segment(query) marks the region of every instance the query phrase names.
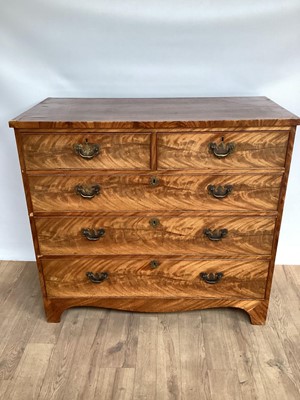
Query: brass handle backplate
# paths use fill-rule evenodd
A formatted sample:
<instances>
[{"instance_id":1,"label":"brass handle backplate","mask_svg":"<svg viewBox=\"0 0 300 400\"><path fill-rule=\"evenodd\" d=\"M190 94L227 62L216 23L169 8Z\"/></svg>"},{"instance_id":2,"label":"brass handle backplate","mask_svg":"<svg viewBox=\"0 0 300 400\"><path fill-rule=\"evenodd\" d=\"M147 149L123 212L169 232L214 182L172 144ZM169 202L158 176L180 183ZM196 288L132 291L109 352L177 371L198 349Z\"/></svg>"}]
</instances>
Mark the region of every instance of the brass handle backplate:
<instances>
[{"instance_id":1,"label":"brass handle backplate","mask_svg":"<svg viewBox=\"0 0 300 400\"><path fill-rule=\"evenodd\" d=\"M209 144L209 150L213 153L215 157L220 158L224 158L226 157L233 152L235 148L235 144L233 143L231 143L225 144L223 140L222 140L220 144L218 146L217 144L212 142L210 143Z\"/></svg>"},{"instance_id":2,"label":"brass handle backplate","mask_svg":"<svg viewBox=\"0 0 300 400\"><path fill-rule=\"evenodd\" d=\"M100 150L100 146L97 144L91 143L90 144L86 138L86 141L82 144L76 144L73 146L75 154L76 154L85 159L91 159L98 155Z\"/></svg>"},{"instance_id":3,"label":"brass handle backplate","mask_svg":"<svg viewBox=\"0 0 300 400\"><path fill-rule=\"evenodd\" d=\"M102 229L82 229L82 231L81 231L84 237L88 240L92 241L96 241L98 240L105 235L105 229L101 228Z\"/></svg>"},{"instance_id":4,"label":"brass handle backplate","mask_svg":"<svg viewBox=\"0 0 300 400\"><path fill-rule=\"evenodd\" d=\"M85 185L80 185L80 184L75 186L75 193L79 195L83 198L86 199L91 199L100 194L100 185L97 184L89 186Z\"/></svg>"},{"instance_id":5,"label":"brass handle backplate","mask_svg":"<svg viewBox=\"0 0 300 400\"><path fill-rule=\"evenodd\" d=\"M203 233L209 240L214 241L220 241L225 237L227 236L228 232L228 230L226 229L220 229L212 231L211 229L204 229Z\"/></svg>"},{"instance_id":6,"label":"brass handle backplate","mask_svg":"<svg viewBox=\"0 0 300 400\"><path fill-rule=\"evenodd\" d=\"M223 186L219 185L219 186L212 185L208 185L207 189L208 189L209 194L218 199L221 199L226 197L232 192L233 188L233 186L231 185L227 185Z\"/></svg>"},{"instance_id":7,"label":"brass handle backplate","mask_svg":"<svg viewBox=\"0 0 300 400\"><path fill-rule=\"evenodd\" d=\"M207 273L201 272L199 276L205 283L211 284L215 284L219 282L220 282L223 277L223 273L222 272L214 273Z\"/></svg>"},{"instance_id":8,"label":"brass handle backplate","mask_svg":"<svg viewBox=\"0 0 300 400\"><path fill-rule=\"evenodd\" d=\"M102 282L107 279L108 279L109 274L106 272L95 273L95 274L92 272L86 272L86 275L91 282L94 283L98 284Z\"/></svg>"}]
</instances>

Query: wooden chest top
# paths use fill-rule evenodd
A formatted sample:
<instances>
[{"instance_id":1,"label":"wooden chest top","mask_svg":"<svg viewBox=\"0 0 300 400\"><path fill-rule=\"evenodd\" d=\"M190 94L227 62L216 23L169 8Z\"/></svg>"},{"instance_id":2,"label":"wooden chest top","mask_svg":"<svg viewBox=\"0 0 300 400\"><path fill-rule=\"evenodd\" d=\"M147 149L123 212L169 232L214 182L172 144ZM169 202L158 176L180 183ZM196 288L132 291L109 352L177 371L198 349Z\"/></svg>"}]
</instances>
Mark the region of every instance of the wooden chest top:
<instances>
[{"instance_id":1,"label":"wooden chest top","mask_svg":"<svg viewBox=\"0 0 300 400\"><path fill-rule=\"evenodd\" d=\"M279 126L296 125L300 123L300 118L265 97L204 97L202 98L137 98L133 99L79 98L48 98L9 122L10 127L25 129L41 128L46 129L84 128L93 129L124 129L143 128L147 129L180 128L197 128L240 127Z\"/></svg>"}]
</instances>

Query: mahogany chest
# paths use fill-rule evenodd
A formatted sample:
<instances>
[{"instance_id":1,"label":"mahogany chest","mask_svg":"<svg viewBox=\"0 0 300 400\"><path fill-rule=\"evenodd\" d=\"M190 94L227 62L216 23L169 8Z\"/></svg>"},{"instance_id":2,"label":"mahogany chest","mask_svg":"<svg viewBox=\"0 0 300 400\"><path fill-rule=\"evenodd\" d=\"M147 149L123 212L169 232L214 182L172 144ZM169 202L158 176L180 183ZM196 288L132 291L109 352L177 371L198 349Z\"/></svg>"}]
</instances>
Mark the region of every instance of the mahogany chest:
<instances>
[{"instance_id":1,"label":"mahogany chest","mask_svg":"<svg viewBox=\"0 0 300 400\"><path fill-rule=\"evenodd\" d=\"M144 312L164 312L221 307L241 308L248 313L253 324L263 324L266 319L279 232L295 133L299 118L264 97L233 97L227 98L119 99L75 99L49 98L9 122L15 132L46 315L49 322L58 322L64 309L77 306L92 306Z\"/></svg>"}]
</instances>

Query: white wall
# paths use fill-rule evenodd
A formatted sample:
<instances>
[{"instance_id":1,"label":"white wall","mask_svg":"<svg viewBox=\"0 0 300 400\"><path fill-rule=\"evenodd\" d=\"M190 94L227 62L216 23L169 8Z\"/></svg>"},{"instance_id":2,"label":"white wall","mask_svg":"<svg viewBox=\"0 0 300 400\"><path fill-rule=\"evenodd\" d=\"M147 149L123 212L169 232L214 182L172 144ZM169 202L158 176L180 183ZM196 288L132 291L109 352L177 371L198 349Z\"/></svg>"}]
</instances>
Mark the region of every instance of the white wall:
<instances>
[{"instance_id":1,"label":"white wall","mask_svg":"<svg viewBox=\"0 0 300 400\"><path fill-rule=\"evenodd\" d=\"M300 116L300 0L253 0L249 1L231 0L224 1L216 0L104 0L0 0L0 202L0 259L31 260L34 256L13 133L7 126L8 120L46 97L141 97L263 95L267 96ZM300 139L298 135L294 154L277 259L277 263L300 264L299 240L300 236L300 213L299 209L300 189Z\"/></svg>"}]
</instances>

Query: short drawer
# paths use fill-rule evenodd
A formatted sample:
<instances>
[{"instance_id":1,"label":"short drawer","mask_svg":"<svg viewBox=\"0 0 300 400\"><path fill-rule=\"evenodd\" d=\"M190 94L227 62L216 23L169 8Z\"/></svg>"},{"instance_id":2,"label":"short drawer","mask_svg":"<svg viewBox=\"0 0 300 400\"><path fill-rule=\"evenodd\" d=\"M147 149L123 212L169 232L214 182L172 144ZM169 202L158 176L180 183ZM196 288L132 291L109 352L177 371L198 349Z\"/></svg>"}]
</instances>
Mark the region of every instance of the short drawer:
<instances>
[{"instance_id":1,"label":"short drawer","mask_svg":"<svg viewBox=\"0 0 300 400\"><path fill-rule=\"evenodd\" d=\"M176 216L172 217L168 216L151 215L147 217L132 216L108 217L39 217L35 218L41 254L48 255L92 255L151 254L164 255L177 254L181 255L198 254L225 256L240 255L270 255L271 251L275 219L270 217L243 217L239 216L231 217Z\"/></svg>"},{"instance_id":2,"label":"short drawer","mask_svg":"<svg viewBox=\"0 0 300 400\"><path fill-rule=\"evenodd\" d=\"M265 261L216 260L166 259L136 258L132 259L124 258L105 259L93 258L82 258L80 259L59 259L43 260L42 264L46 283L46 289L49 297L127 297L136 296L159 297L191 297L214 298L245 298L260 299L264 298L265 288L269 263Z\"/></svg>"},{"instance_id":3,"label":"short drawer","mask_svg":"<svg viewBox=\"0 0 300 400\"><path fill-rule=\"evenodd\" d=\"M99 211L116 211L181 210L259 210L276 211L282 177L282 174L228 174L210 175L206 174L192 175L157 175L87 175L67 176L63 175L29 176L29 182L34 212Z\"/></svg>"},{"instance_id":4,"label":"short drawer","mask_svg":"<svg viewBox=\"0 0 300 400\"><path fill-rule=\"evenodd\" d=\"M74 169L98 169L103 170L110 169L114 170L133 169L149 169L150 165L150 135L144 134L120 134L113 133L109 134L85 134L87 135L67 134L62 135L56 134L24 134L22 138L25 162L27 170L51 170Z\"/></svg>"},{"instance_id":5,"label":"short drawer","mask_svg":"<svg viewBox=\"0 0 300 400\"><path fill-rule=\"evenodd\" d=\"M289 132L248 132L246 133L228 133L224 134L200 133L182 133L158 134L158 169L186 169L209 168L280 168L284 167Z\"/></svg>"}]
</instances>

